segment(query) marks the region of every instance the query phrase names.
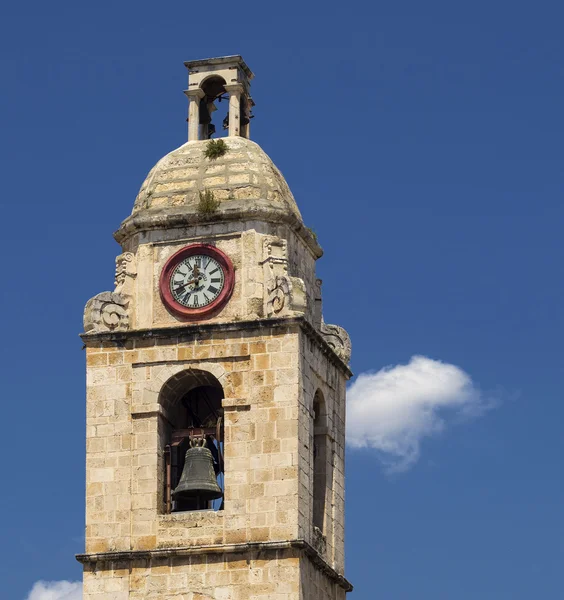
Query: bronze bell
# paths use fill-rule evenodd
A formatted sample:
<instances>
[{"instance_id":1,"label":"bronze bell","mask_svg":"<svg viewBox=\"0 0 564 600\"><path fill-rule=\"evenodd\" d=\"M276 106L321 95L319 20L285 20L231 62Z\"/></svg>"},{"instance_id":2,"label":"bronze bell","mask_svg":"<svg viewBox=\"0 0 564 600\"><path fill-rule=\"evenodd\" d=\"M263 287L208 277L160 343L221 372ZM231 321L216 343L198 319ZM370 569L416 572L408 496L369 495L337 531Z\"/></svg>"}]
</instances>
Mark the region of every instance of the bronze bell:
<instances>
[{"instance_id":1,"label":"bronze bell","mask_svg":"<svg viewBox=\"0 0 564 600\"><path fill-rule=\"evenodd\" d=\"M205 501L217 499L223 496L222 491L217 482L213 464L212 452L205 446L205 440L190 439L190 448L186 451L184 467L182 473L179 483L172 493L172 498L175 500L198 498Z\"/></svg>"}]
</instances>

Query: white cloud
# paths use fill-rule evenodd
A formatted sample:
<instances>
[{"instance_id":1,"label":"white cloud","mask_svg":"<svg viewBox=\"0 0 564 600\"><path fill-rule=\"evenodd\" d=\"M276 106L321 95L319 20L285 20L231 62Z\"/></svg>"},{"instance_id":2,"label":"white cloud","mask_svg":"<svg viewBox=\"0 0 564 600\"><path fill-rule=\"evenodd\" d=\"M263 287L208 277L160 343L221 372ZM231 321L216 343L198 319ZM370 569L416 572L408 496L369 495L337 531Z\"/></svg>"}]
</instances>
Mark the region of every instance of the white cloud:
<instances>
[{"instance_id":1,"label":"white cloud","mask_svg":"<svg viewBox=\"0 0 564 600\"><path fill-rule=\"evenodd\" d=\"M52 582L38 581L34 585L26 600L82 600L82 582L56 581Z\"/></svg>"},{"instance_id":2,"label":"white cloud","mask_svg":"<svg viewBox=\"0 0 564 600\"><path fill-rule=\"evenodd\" d=\"M350 447L375 449L388 472L406 471L417 461L420 455L420 445L423 438L435 435L443 431L448 422L479 416L497 404L495 398L485 397L472 381L469 375L457 366L421 356L413 356L408 364L386 367L377 372L361 373L349 387L347 406L347 443Z\"/></svg>"}]
</instances>

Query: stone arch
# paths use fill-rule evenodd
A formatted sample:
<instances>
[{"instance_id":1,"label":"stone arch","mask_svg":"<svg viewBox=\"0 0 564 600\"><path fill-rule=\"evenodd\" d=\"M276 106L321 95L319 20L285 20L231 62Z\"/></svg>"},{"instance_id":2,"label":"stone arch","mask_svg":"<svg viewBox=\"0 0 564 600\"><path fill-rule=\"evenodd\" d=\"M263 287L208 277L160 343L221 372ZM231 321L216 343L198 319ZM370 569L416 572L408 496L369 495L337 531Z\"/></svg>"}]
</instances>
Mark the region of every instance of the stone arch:
<instances>
[{"instance_id":1,"label":"stone arch","mask_svg":"<svg viewBox=\"0 0 564 600\"><path fill-rule=\"evenodd\" d=\"M227 374L224 368L214 362L204 362L188 366L184 364L163 366L153 373L150 390L159 409L161 417L158 421L159 446L162 450L163 459L159 468L162 473L164 493L160 507L161 512L196 510L207 508L219 509L223 507L221 499L202 505L199 499L174 499L171 494L178 484L184 468L184 458L192 439L203 437L213 456L215 473L221 490L224 484L223 465L223 408L224 388L222 384L228 380Z\"/></svg>"},{"instance_id":2,"label":"stone arch","mask_svg":"<svg viewBox=\"0 0 564 600\"><path fill-rule=\"evenodd\" d=\"M196 363L187 368L186 364L161 365L152 367L149 379L136 382L133 385L133 399L132 412L144 412L150 409L156 409L160 406L162 412L166 418L166 410L160 402L163 399L160 394L167 381L183 371L198 370L207 372L215 377L222 387L226 396L230 396L233 388L229 374L221 365L214 362L204 362Z\"/></svg>"},{"instance_id":3,"label":"stone arch","mask_svg":"<svg viewBox=\"0 0 564 600\"><path fill-rule=\"evenodd\" d=\"M225 97L226 91L225 87L226 83L225 79L216 73L212 73L200 82L200 88L204 94L200 102L200 107L199 114L202 138L200 139L207 139L217 132L216 124L221 125L216 118L223 120L219 114L226 112L225 109L214 115L214 112L220 108L215 101L220 101ZM228 122L228 112L226 117L224 114L223 118ZM229 102L222 103L229 108Z\"/></svg>"},{"instance_id":4,"label":"stone arch","mask_svg":"<svg viewBox=\"0 0 564 600\"><path fill-rule=\"evenodd\" d=\"M324 532L326 502L329 470L329 455L328 422L327 405L323 393L318 388L314 395L313 404L313 421L312 425L313 441L313 459L312 463L313 477L313 490L312 523L320 532Z\"/></svg>"},{"instance_id":5,"label":"stone arch","mask_svg":"<svg viewBox=\"0 0 564 600\"><path fill-rule=\"evenodd\" d=\"M325 396L322 390L318 388L315 393L313 399L313 414L314 422L316 429L324 428L324 433L327 433L328 421L328 414L327 403L325 399Z\"/></svg>"},{"instance_id":6,"label":"stone arch","mask_svg":"<svg viewBox=\"0 0 564 600\"><path fill-rule=\"evenodd\" d=\"M216 73L211 73L211 74L202 79L199 85L200 88L205 92L209 90L211 83L215 87L223 86L224 87L227 83L223 77Z\"/></svg>"},{"instance_id":7,"label":"stone arch","mask_svg":"<svg viewBox=\"0 0 564 600\"><path fill-rule=\"evenodd\" d=\"M220 388L223 395L223 387L217 377L209 370L189 368L180 371L168 378L161 388L159 394L159 405L162 406L165 412L170 415L174 413L180 400L188 393L195 388L203 387Z\"/></svg>"}]
</instances>

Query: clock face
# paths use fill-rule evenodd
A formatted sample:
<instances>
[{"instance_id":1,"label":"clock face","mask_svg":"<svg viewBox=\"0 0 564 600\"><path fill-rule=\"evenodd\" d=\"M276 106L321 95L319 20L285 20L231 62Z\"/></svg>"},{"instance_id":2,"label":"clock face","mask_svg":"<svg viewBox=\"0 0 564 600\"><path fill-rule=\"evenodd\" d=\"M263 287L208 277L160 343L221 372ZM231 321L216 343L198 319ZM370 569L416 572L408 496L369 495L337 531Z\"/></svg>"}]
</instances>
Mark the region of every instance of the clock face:
<instances>
[{"instance_id":1,"label":"clock face","mask_svg":"<svg viewBox=\"0 0 564 600\"><path fill-rule=\"evenodd\" d=\"M225 274L220 263L212 257L204 254L197 254L186 258L179 263L172 273L169 285L173 298L182 305L189 308L197 308L209 306L219 295L225 286Z\"/></svg>"},{"instance_id":2,"label":"clock face","mask_svg":"<svg viewBox=\"0 0 564 600\"><path fill-rule=\"evenodd\" d=\"M221 309L229 299L234 285L234 271L231 261L225 254L215 247L207 244L193 244L182 249L169 258L164 267L160 279L160 290L161 298L168 310L177 316L192 320L207 318Z\"/></svg>"}]
</instances>

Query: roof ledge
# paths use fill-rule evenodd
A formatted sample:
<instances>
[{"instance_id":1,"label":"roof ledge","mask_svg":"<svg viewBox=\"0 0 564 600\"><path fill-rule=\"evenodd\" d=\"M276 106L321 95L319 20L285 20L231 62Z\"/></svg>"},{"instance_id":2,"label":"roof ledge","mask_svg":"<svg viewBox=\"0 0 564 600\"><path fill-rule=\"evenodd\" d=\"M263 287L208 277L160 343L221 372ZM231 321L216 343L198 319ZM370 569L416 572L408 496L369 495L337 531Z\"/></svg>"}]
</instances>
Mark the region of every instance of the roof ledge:
<instances>
[{"instance_id":1,"label":"roof ledge","mask_svg":"<svg viewBox=\"0 0 564 600\"><path fill-rule=\"evenodd\" d=\"M295 214L270 207L261 206L247 207L239 207L235 205L229 210L223 211L212 217L203 217L195 212L170 208L151 209L132 214L122 222L121 226L114 234L114 239L121 245L134 235L144 231L161 229L182 228L205 224L229 222L243 220L257 220L272 223L281 223L289 225L308 247L317 260L323 255L323 251L311 229L305 226L301 220Z\"/></svg>"}]
</instances>

